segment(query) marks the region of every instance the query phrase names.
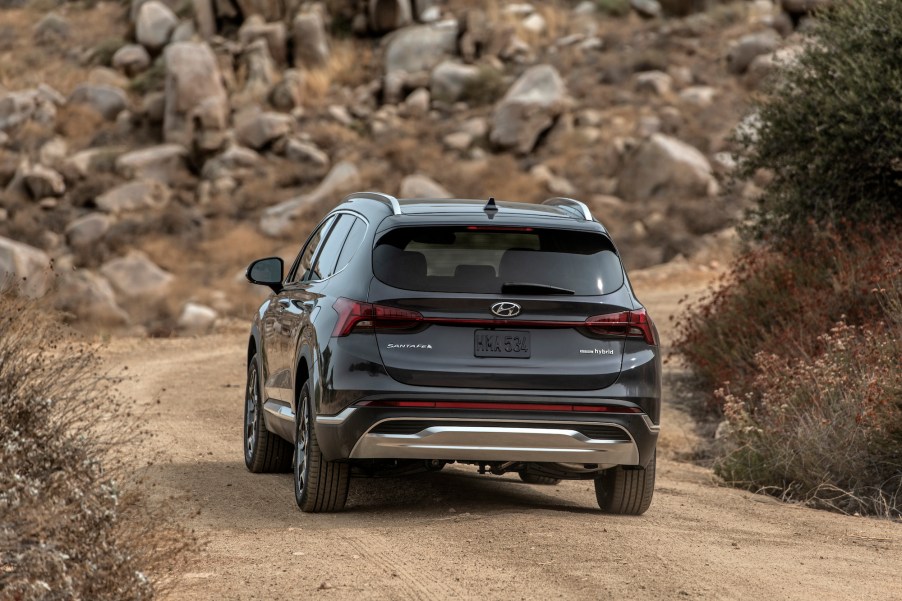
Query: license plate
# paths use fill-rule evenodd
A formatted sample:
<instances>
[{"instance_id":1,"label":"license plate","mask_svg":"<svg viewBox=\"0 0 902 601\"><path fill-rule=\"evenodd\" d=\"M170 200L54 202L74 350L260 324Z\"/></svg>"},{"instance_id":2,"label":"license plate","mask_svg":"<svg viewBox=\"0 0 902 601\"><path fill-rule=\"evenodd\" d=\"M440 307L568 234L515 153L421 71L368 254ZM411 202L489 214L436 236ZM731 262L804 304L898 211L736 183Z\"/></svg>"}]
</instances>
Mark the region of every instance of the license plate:
<instances>
[{"instance_id":1,"label":"license plate","mask_svg":"<svg viewBox=\"0 0 902 601\"><path fill-rule=\"evenodd\" d=\"M476 330L475 334L474 347L474 353L476 357L530 358L530 333L521 331Z\"/></svg>"}]
</instances>

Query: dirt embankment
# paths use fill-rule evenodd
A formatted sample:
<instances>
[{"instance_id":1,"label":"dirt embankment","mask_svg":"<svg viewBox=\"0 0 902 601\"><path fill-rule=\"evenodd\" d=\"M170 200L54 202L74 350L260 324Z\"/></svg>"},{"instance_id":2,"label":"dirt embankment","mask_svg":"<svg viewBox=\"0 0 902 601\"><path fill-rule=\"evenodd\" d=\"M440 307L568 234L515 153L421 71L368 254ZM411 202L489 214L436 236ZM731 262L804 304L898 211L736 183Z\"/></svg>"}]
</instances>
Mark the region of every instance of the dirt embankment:
<instances>
[{"instance_id":1,"label":"dirt embankment","mask_svg":"<svg viewBox=\"0 0 902 601\"><path fill-rule=\"evenodd\" d=\"M173 599L471 599L607 598L630 599L902 599L902 525L805 509L719 485L709 470L674 459L693 444L692 424L673 406L665 407L656 495L650 511L641 518L608 516L598 512L590 482L565 482L555 487L526 485L514 477L478 476L473 468L452 466L441 473L409 478L353 481L347 511L331 515L302 514L293 505L291 475L252 475L245 470L241 453L244 333L237 328L231 333L192 339L154 340L132 339L114 341L107 352L110 365L125 366L134 378L125 388L144 409L154 436L150 444L164 459L148 470L147 493L171 501L176 519L194 529L210 543L198 558L176 568L179 580ZM634 277L635 283L663 327L665 343L671 338L665 321L685 293L696 293L712 278L709 272L690 272L675 285L667 274Z\"/></svg>"}]
</instances>

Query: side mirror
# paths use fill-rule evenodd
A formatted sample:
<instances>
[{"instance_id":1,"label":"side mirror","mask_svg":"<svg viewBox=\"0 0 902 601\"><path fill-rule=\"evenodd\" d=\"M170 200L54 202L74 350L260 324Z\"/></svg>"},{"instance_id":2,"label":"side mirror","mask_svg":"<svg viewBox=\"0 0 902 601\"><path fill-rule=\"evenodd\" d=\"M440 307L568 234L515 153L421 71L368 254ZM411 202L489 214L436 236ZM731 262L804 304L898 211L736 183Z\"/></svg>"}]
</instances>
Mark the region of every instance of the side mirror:
<instances>
[{"instance_id":1,"label":"side mirror","mask_svg":"<svg viewBox=\"0 0 902 601\"><path fill-rule=\"evenodd\" d=\"M270 257L253 261L248 267L246 271L246 279L253 284L261 285L269 287L276 293L282 291L283 269L284 265L282 259L277 257Z\"/></svg>"}]
</instances>

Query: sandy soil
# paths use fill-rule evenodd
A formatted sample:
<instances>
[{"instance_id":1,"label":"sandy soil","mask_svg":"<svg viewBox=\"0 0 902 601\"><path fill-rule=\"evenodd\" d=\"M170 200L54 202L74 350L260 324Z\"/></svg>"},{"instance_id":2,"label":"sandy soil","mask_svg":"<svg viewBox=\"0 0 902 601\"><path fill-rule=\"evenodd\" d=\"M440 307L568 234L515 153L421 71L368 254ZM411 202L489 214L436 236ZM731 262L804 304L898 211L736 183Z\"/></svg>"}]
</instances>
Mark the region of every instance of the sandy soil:
<instances>
[{"instance_id":1,"label":"sandy soil","mask_svg":"<svg viewBox=\"0 0 902 601\"><path fill-rule=\"evenodd\" d=\"M305 515L294 506L291 475L251 475L243 465L241 437L245 338L241 331L193 339L113 341L107 352L109 362L135 376L123 388L146 412L152 449L164 459L147 470L147 495L172 502L174 517L208 541L204 552L180 565L172 599L685 599L902 599L902 524L843 516L782 504L772 499L720 486L710 470L674 459L694 443L691 421L670 405L664 413L656 493L651 509L642 517L613 517L599 513L590 482L565 482L555 487L526 485L513 476L479 476L472 467L450 467L439 473L406 478L352 481L349 506L343 514ZM710 273L698 272L672 286L664 274L634 277L634 283L661 325L677 307L677 298L698 293L710 279ZM663 326L665 342L671 338L669 327Z\"/></svg>"}]
</instances>

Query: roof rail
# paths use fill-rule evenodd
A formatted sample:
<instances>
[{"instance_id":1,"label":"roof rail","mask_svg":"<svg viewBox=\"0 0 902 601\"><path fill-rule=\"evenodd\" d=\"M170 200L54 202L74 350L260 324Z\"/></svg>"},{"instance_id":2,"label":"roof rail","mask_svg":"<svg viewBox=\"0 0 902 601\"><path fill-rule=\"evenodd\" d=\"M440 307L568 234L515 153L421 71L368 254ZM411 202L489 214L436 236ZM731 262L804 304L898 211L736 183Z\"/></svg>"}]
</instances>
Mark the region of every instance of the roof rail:
<instances>
[{"instance_id":1,"label":"roof rail","mask_svg":"<svg viewBox=\"0 0 902 601\"><path fill-rule=\"evenodd\" d=\"M392 211L392 214L396 216L402 214L399 202L396 197L382 192L365 192L356 192L345 197L344 201L349 201L355 199L366 199L379 201L388 204Z\"/></svg>"},{"instance_id":2,"label":"roof rail","mask_svg":"<svg viewBox=\"0 0 902 601\"><path fill-rule=\"evenodd\" d=\"M595 221L588 207L582 202L574 199L563 197L553 197L545 200L540 204L560 207L575 210L582 219L586 221Z\"/></svg>"}]
</instances>

